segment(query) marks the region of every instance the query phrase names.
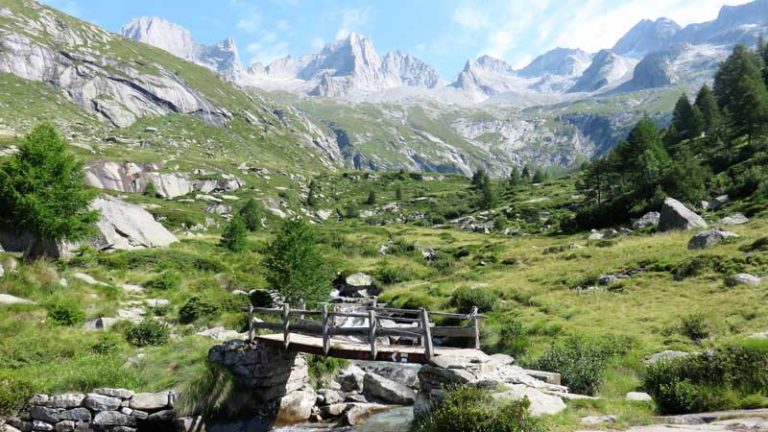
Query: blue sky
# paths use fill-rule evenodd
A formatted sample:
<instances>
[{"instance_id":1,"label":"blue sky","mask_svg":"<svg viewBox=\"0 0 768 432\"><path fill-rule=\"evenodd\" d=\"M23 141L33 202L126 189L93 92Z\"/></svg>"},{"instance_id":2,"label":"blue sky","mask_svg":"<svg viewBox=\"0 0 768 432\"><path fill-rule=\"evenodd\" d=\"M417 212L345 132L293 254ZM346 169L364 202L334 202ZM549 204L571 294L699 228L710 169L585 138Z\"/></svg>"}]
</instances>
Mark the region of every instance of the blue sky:
<instances>
[{"instance_id":1,"label":"blue sky","mask_svg":"<svg viewBox=\"0 0 768 432\"><path fill-rule=\"evenodd\" d=\"M721 5L747 3L742 0L378 0L45 0L47 4L116 32L130 19L142 16L159 16L187 27L199 42L212 43L231 35L236 40L244 63L255 61L267 62L288 54L295 56L318 50L325 44L353 31L370 36L379 54L400 48L435 66L445 79L452 79L469 58L489 54L505 59L520 68L537 55L557 46L580 48L592 51L611 47L620 36L640 19L664 16L674 19L682 25L714 19Z\"/></svg>"}]
</instances>

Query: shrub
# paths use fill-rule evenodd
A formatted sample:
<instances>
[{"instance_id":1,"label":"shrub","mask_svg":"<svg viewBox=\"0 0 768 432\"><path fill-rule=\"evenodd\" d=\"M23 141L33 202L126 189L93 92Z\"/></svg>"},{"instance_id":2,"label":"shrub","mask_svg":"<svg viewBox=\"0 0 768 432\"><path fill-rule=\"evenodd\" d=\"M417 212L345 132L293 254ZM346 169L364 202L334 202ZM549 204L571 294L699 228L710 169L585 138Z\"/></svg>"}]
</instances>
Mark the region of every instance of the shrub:
<instances>
[{"instance_id":1,"label":"shrub","mask_svg":"<svg viewBox=\"0 0 768 432\"><path fill-rule=\"evenodd\" d=\"M261 229L261 210L259 205L255 199L251 198L239 209L239 215L247 230L252 232Z\"/></svg>"},{"instance_id":2,"label":"shrub","mask_svg":"<svg viewBox=\"0 0 768 432\"><path fill-rule=\"evenodd\" d=\"M499 298L493 293L484 289L474 289L466 287L462 287L455 290L450 300L450 304L455 307L461 313L470 313L473 307L477 307L479 312L488 312L493 310L496 306Z\"/></svg>"},{"instance_id":3,"label":"shrub","mask_svg":"<svg viewBox=\"0 0 768 432\"><path fill-rule=\"evenodd\" d=\"M429 411L416 417L410 428L410 432L542 432L546 430L537 420L531 417L528 410L530 403L527 399L517 401L505 400L495 400L487 390L470 387L459 387L448 390L438 403Z\"/></svg>"},{"instance_id":4,"label":"shrub","mask_svg":"<svg viewBox=\"0 0 768 432\"><path fill-rule=\"evenodd\" d=\"M85 321L85 313L82 308L81 304L74 299L70 298L61 298L55 300L47 305L48 316L52 323L64 326L73 326L81 324Z\"/></svg>"},{"instance_id":5,"label":"shrub","mask_svg":"<svg viewBox=\"0 0 768 432\"><path fill-rule=\"evenodd\" d=\"M182 281L182 274L176 271L170 270L163 273L159 276L146 283L145 286L150 289L154 289L164 291L170 291L177 290L180 288Z\"/></svg>"},{"instance_id":6,"label":"shrub","mask_svg":"<svg viewBox=\"0 0 768 432\"><path fill-rule=\"evenodd\" d=\"M145 320L128 328L125 333L126 339L129 343L137 347L154 346L165 345L169 339L169 327L164 323L149 319Z\"/></svg>"},{"instance_id":7,"label":"shrub","mask_svg":"<svg viewBox=\"0 0 768 432\"><path fill-rule=\"evenodd\" d=\"M498 349L503 352L510 354L514 356L519 356L523 354L527 351L529 344L528 333L520 321L513 318L506 318L501 324L499 330L499 334Z\"/></svg>"},{"instance_id":8,"label":"shrub","mask_svg":"<svg viewBox=\"0 0 768 432\"><path fill-rule=\"evenodd\" d=\"M655 400L661 414L675 414L768 406L768 341L750 341L744 343L725 346L684 357L660 361L647 367L643 377L643 387Z\"/></svg>"},{"instance_id":9,"label":"shrub","mask_svg":"<svg viewBox=\"0 0 768 432\"><path fill-rule=\"evenodd\" d=\"M680 329L681 333L685 336L696 342L706 338L710 335L709 325L705 317L701 314L693 314L683 318Z\"/></svg>"},{"instance_id":10,"label":"shrub","mask_svg":"<svg viewBox=\"0 0 768 432\"><path fill-rule=\"evenodd\" d=\"M395 284L408 281L413 279L413 273L406 267L394 267L385 262L384 264L377 269L376 275L376 279L386 285Z\"/></svg>"},{"instance_id":11,"label":"shrub","mask_svg":"<svg viewBox=\"0 0 768 432\"><path fill-rule=\"evenodd\" d=\"M12 372L8 372L0 371L0 415L10 415L14 414L23 408L29 397L35 393L35 389L31 381L19 377Z\"/></svg>"},{"instance_id":12,"label":"shrub","mask_svg":"<svg viewBox=\"0 0 768 432\"><path fill-rule=\"evenodd\" d=\"M220 245L233 252L241 252L245 250L247 246L247 228L242 218L238 214L229 222L221 236Z\"/></svg>"},{"instance_id":13,"label":"shrub","mask_svg":"<svg viewBox=\"0 0 768 432\"><path fill-rule=\"evenodd\" d=\"M347 367L349 363L349 360L330 357L310 355L307 358L308 370L311 378L318 388L328 385L328 381L334 377L339 371Z\"/></svg>"},{"instance_id":14,"label":"shrub","mask_svg":"<svg viewBox=\"0 0 768 432\"><path fill-rule=\"evenodd\" d=\"M187 302L179 311L179 318L180 322L186 324L191 323L202 317L214 315L219 312L219 306L209 300L195 296L190 298Z\"/></svg>"},{"instance_id":15,"label":"shrub","mask_svg":"<svg viewBox=\"0 0 768 432\"><path fill-rule=\"evenodd\" d=\"M189 416L200 415L209 418L228 408L231 397L238 393L233 391L236 387L234 378L228 367L206 362L204 369L197 377L186 383L179 397L177 409L181 415Z\"/></svg>"},{"instance_id":16,"label":"shrub","mask_svg":"<svg viewBox=\"0 0 768 432\"><path fill-rule=\"evenodd\" d=\"M143 195L154 198L159 196L158 195L158 191L156 186L154 182L151 181L147 183L143 192Z\"/></svg>"},{"instance_id":17,"label":"shrub","mask_svg":"<svg viewBox=\"0 0 768 432\"><path fill-rule=\"evenodd\" d=\"M626 338L612 336L594 337L572 336L551 346L542 357L535 361L532 366L538 369L560 373L563 384L569 387L571 391L582 394L592 395L596 393L602 381L604 372L614 358L627 352L632 347L633 342Z\"/></svg>"}]
</instances>

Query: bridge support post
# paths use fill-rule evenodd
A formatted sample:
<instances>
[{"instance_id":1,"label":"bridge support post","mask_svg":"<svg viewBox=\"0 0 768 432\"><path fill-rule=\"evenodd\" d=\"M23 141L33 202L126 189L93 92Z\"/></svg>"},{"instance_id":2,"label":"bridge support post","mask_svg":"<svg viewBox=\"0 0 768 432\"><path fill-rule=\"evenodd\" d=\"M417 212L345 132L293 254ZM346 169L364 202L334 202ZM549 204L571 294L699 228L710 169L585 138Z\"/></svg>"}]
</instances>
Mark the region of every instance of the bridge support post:
<instances>
[{"instance_id":1,"label":"bridge support post","mask_svg":"<svg viewBox=\"0 0 768 432\"><path fill-rule=\"evenodd\" d=\"M287 350L290 344L290 326L289 322L290 314L290 307L288 303L285 303L283 307L283 320L284 342L284 348Z\"/></svg>"},{"instance_id":2,"label":"bridge support post","mask_svg":"<svg viewBox=\"0 0 768 432\"><path fill-rule=\"evenodd\" d=\"M253 342L253 337L254 329L253 322L254 318L254 314L253 305L249 303L248 320L248 340L249 342Z\"/></svg>"},{"instance_id":3,"label":"bridge support post","mask_svg":"<svg viewBox=\"0 0 768 432\"><path fill-rule=\"evenodd\" d=\"M369 338L370 346L371 360L375 361L377 356L377 342L376 337L377 327L376 312L373 310L369 310Z\"/></svg>"},{"instance_id":4,"label":"bridge support post","mask_svg":"<svg viewBox=\"0 0 768 432\"><path fill-rule=\"evenodd\" d=\"M472 306L471 315L473 323L474 337L474 345L475 349L480 350L480 334L479 323L478 310L476 306Z\"/></svg>"},{"instance_id":5,"label":"bridge support post","mask_svg":"<svg viewBox=\"0 0 768 432\"><path fill-rule=\"evenodd\" d=\"M429 313L426 309L422 308L421 311L421 322L423 329L423 334L425 349L425 355L427 360L431 360L434 355L434 351L429 319Z\"/></svg>"},{"instance_id":6,"label":"bridge support post","mask_svg":"<svg viewBox=\"0 0 768 432\"><path fill-rule=\"evenodd\" d=\"M323 307L323 313L322 320L323 318L322 327L323 351L325 356L327 356L329 352L330 348L330 343L329 326L330 322L328 312L328 304L324 302Z\"/></svg>"}]
</instances>

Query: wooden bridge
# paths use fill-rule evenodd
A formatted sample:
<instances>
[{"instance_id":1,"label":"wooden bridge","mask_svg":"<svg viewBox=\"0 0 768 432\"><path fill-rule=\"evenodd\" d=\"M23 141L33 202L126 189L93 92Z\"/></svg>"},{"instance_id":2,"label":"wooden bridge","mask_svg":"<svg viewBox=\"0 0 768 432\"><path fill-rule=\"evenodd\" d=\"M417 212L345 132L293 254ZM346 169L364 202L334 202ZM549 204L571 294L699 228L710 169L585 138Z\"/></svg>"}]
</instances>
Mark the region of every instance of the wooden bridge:
<instances>
[{"instance_id":1,"label":"wooden bridge","mask_svg":"<svg viewBox=\"0 0 768 432\"><path fill-rule=\"evenodd\" d=\"M479 314L476 307L468 314L460 314L429 311L425 309L401 309L378 307L375 301L363 312L348 312L329 309L325 303L320 310L292 309L287 304L280 308L249 307L249 340L279 346L287 350L340 358L408 363L428 363L433 357L441 355L466 356L475 356L480 348L479 320L485 316ZM444 337L468 339L470 347L466 349L435 346L434 339ZM363 320L368 326L336 326L337 318ZM278 316L280 321L262 322L253 319L256 313L271 316ZM434 325L432 317L459 323L467 321L468 325ZM399 343L384 344L379 342L384 336L397 341L411 341L410 345ZM255 335L255 330L266 330L280 332L264 335ZM357 342L349 338L356 338L367 342Z\"/></svg>"}]
</instances>

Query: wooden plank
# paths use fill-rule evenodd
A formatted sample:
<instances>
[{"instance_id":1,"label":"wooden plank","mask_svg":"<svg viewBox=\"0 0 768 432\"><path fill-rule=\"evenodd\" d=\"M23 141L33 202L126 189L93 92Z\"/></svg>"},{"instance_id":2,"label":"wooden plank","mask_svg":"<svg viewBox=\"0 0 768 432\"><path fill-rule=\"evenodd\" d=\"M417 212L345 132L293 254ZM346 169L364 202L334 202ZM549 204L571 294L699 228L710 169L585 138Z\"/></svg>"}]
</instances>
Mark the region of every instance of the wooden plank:
<instances>
[{"instance_id":1,"label":"wooden plank","mask_svg":"<svg viewBox=\"0 0 768 432\"><path fill-rule=\"evenodd\" d=\"M378 313L390 313L411 314L416 315L420 314L420 310L418 309L407 309L387 308L378 307L376 308L371 308L374 310Z\"/></svg>"},{"instance_id":2,"label":"wooden plank","mask_svg":"<svg viewBox=\"0 0 768 432\"><path fill-rule=\"evenodd\" d=\"M283 307L283 321L284 343L284 349L288 349L290 342L290 307L288 303L285 303Z\"/></svg>"},{"instance_id":3,"label":"wooden plank","mask_svg":"<svg viewBox=\"0 0 768 432\"><path fill-rule=\"evenodd\" d=\"M328 355L330 348L329 320L328 309L328 305L323 303L323 324L322 322L323 327L322 331L323 347L323 353L326 357Z\"/></svg>"},{"instance_id":4,"label":"wooden plank","mask_svg":"<svg viewBox=\"0 0 768 432\"><path fill-rule=\"evenodd\" d=\"M371 350L371 358L376 358L377 354L377 349L376 328L377 324L376 319L376 312L373 310L369 310L369 339Z\"/></svg>"}]
</instances>

